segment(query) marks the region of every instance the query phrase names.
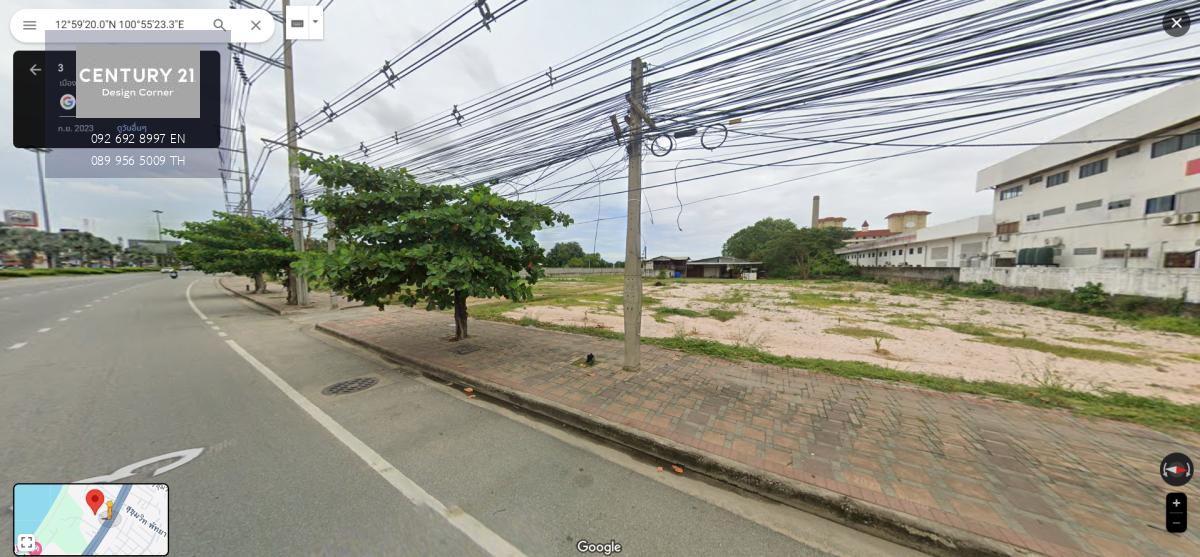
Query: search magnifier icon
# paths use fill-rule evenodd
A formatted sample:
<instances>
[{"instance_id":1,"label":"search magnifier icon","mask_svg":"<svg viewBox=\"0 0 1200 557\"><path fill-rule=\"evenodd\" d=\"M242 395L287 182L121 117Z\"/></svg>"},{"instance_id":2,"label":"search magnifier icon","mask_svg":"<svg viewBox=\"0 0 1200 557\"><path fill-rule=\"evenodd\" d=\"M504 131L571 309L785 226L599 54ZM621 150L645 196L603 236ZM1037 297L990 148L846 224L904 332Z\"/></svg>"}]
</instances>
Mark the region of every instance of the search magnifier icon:
<instances>
[{"instance_id":1,"label":"search magnifier icon","mask_svg":"<svg viewBox=\"0 0 1200 557\"><path fill-rule=\"evenodd\" d=\"M225 30L223 26L223 20L219 18L213 20L213 22L214 28L219 29L224 31Z\"/></svg>"}]
</instances>

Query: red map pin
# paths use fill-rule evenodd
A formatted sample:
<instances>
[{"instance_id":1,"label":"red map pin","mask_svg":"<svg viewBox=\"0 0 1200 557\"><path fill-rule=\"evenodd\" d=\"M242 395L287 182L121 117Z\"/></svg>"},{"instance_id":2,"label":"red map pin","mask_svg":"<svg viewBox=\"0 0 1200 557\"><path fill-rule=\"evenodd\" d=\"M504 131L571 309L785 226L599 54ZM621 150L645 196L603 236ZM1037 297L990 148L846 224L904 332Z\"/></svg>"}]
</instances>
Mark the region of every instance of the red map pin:
<instances>
[{"instance_id":1,"label":"red map pin","mask_svg":"<svg viewBox=\"0 0 1200 557\"><path fill-rule=\"evenodd\" d=\"M94 515L98 509L104 501L104 495L99 489L92 489L85 494L85 501L89 507L90 507Z\"/></svg>"}]
</instances>

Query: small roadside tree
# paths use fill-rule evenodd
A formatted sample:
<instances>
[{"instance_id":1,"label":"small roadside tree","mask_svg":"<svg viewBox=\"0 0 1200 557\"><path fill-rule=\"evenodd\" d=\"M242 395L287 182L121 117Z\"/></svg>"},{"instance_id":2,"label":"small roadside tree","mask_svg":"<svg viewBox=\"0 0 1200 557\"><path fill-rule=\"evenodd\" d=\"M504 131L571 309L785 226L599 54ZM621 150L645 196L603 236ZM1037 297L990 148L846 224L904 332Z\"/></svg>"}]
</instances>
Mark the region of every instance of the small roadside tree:
<instances>
[{"instance_id":1,"label":"small roadside tree","mask_svg":"<svg viewBox=\"0 0 1200 557\"><path fill-rule=\"evenodd\" d=\"M122 265L131 266L143 267L151 265L155 260L155 254L148 248L142 245L134 245L124 250L121 255Z\"/></svg>"},{"instance_id":2,"label":"small roadside tree","mask_svg":"<svg viewBox=\"0 0 1200 557\"><path fill-rule=\"evenodd\" d=\"M14 252L22 267L27 269L32 268L37 254L42 246L42 236L46 234L36 229L0 226L0 252Z\"/></svg>"},{"instance_id":3,"label":"small roadside tree","mask_svg":"<svg viewBox=\"0 0 1200 557\"><path fill-rule=\"evenodd\" d=\"M814 275L821 276L831 276L849 274L850 266L833 252L844 245L844 240L852 234L850 230L839 228L803 228L785 232L766 243L761 252L764 266L771 276L807 278Z\"/></svg>"},{"instance_id":4,"label":"small roadside tree","mask_svg":"<svg viewBox=\"0 0 1200 557\"><path fill-rule=\"evenodd\" d=\"M266 292L265 273L276 273L288 268L296 258L291 242L276 223L265 217L253 217L214 211L212 220L197 222L184 222L182 230L164 230L164 233L186 241L172 251L172 255L180 261L190 264L199 270L209 273L227 272L253 278L256 292Z\"/></svg>"},{"instance_id":5,"label":"small roadside tree","mask_svg":"<svg viewBox=\"0 0 1200 557\"><path fill-rule=\"evenodd\" d=\"M455 340L468 337L466 298L504 297L518 302L532 298L532 286L542 275L543 252L532 233L544 226L571 223L570 217L539 204L500 197L482 184L471 188L421 184L404 169L379 169L333 157L320 160L301 154L300 168L317 176L327 192L313 201L313 207L335 223L328 232L338 243L334 253L307 252L303 261L306 271L325 280L333 289L381 310L394 299L410 307L423 302L427 310L454 308Z\"/></svg>"}]
</instances>

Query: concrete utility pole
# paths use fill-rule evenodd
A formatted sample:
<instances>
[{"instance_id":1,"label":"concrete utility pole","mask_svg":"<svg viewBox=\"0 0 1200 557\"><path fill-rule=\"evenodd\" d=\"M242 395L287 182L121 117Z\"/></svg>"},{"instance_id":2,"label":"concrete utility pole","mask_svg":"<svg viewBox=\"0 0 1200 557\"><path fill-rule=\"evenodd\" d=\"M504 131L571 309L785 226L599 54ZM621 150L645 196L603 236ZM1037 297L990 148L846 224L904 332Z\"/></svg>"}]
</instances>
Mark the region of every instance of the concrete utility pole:
<instances>
[{"instance_id":1,"label":"concrete utility pole","mask_svg":"<svg viewBox=\"0 0 1200 557\"><path fill-rule=\"evenodd\" d=\"M333 254L336 249L336 243L333 234L335 224L333 217L327 216L326 232L327 242L327 250L329 254ZM330 309L336 310L339 309L339 297L336 290L330 284ZM331 185L326 187L328 192L332 192L332 187Z\"/></svg>"},{"instance_id":2,"label":"concrete utility pole","mask_svg":"<svg viewBox=\"0 0 1200 557\"><path fill-rule=\"evenodd\" d=\"M295 251L299 253L304 251L304 232L302 224L304 205L300 190L298 162L297 137L295 109L292 42L284 37L283 41L285 97L287 128L289 185L292 199L292 233ZM306 280L297 271L290 274L291 287L297 305L303 306L308 305L308 291ZM290 0L282 0L282 10L286 13Z\"/></svg>"},{"instance_id":3,"label":"concrete utility pole","mask_svg":"<svg viewBox=\"0 0 1200 557\"><path fill-rule=\"evenodd\" d=\"M641 132L643 109L643 61L639 58L634 58L631 69L630 118L628 146L629 162L628 173L626 251L624 274L623 306L624 314L624 368L636 371L640 365L640 329L642 298L640 243L641 167Z\"/></svg>"},{"instance_id":4,"label":"concrete utility pole","mask_svg":"<svg viewBox=\"0 0 1200 557\"><path fill-rule=\"evenodd\" d=\"M240 129L243 146L242 148L243 162L243 206L245 216L253 216L251 189L249 177L250 169L248 163L248 144L246 140L246 130L244 121Z\"/></svg>"}]
</instances>

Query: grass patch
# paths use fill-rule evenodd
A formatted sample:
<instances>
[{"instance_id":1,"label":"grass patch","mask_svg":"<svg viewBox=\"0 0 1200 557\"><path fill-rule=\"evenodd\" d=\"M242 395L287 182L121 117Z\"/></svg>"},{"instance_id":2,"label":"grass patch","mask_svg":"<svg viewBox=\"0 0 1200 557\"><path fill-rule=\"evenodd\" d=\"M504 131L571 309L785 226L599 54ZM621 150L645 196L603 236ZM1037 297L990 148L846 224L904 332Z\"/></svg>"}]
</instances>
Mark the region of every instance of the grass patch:
<instances>
[{"instance_id":1,"label":"grass patch","mask_svg":"<svg viewBox=\"0 0 1200 557\"><path fill-rule=\"evenodd\" d=\"M901 282L890 285L887 292L892 295L900 295L928 299L933 297L931 293L925 288L910 282Z\"/></svg>"},{"instance_id":2,"label":"grass patch","mask_svg":"<svg viewBox=\"0 0 1200 557\"><path fill-rule=\"evenodd\" d=\"M690 309L661 306L655 309L653 316L657 322L662 323L667 322L666 317L673 315L687 317L701 317L703 314L697 311Z\"/></svg>"},{"instance_id":3,"label":"grass patch","mask_svg":"<svg viewBox=\"0 0 1200 557\"><path fill-rule=\"evenodd\" d=\"M838 306L850 306L854 305L863 306L874 306L871 303L865 302L854 296L847 296L836 294L817 292L789 292L789 297L793 305L810 308L824 308Z\"/></svg>"},{"instance_id":4,"label":"grass patch","mask_svg":"<svg viewBox=\"0 0 1200 557\"><path fill-rule=\"evenodd\" d=\"M1142 349L1146 347L1136 343L1117 341L1102 338L1080 337L1058 337L1059 340L1076 343L1098 345L1104 345L1130 349Z\"/></svg>"},{"instance_id":5,"label":"grass patch","mask_svg":"<svg viewBox=\"0 0 1200 557\"><path fill-rule=\"evenodd\" d=\"M1179 333L1196 336L1200 336L1200 318L1176 316L1157 316L1155 317L1146 317L1134 320L1132 324L1134 327L1145 330Z\"/></svg>"},{"instance_id":6,"label":"grass patch","mask_svg":"<svg viewBox=\"0 0 1200 557\"><path fill-rule=\"evenodd\" d=\"M727 292L719 296L710 296L701 299L704 301L722 305L730 305L746 303L750 297L744 289L738 288Z\"/></svg>"},{"instance_id":7,"label":"grass patch","mask_svg":"<svg viewBox=\"0 0 1200 557\"><path fill-rule=\"evenodd\" d=\"M834 327L825 329L823 332L830 334L834 334L861 339L871 338L890 339L898 339L893 335L884 331L858 327Z\"/></svg>"},{"instance_id":8,"label":"grass patch","mask_svg":"<svg viewBox=\"0 0 1200 557\"><path fill-rule=\"evenodd\" d=\"M959 323L942 323L940 326L961 334L979 337L991 337L1003 331L998 328L963 322Z\"/></svg>"},{"instance_id":9,"label":"grass patch","mask_svg":"<svg viewBox=\"0 0 1200 557\"><path fill-rule=\"evenodd\" d=\"M24 269L0 269L0 277L15 278L22 278L42 276L77 275L87 275L118 274L130 272L145 272L158 271L157 268L124 267L110 268L89 268L80 267L76 268L46 268Z\"/></svg>"},{"instance_id":10,"label":"grass patch","mask_svg":"<svg viewBox=\"0 0 1200 557\"><path fill-rule=\"evenodd\" d=\"M905 315L889 318L885 323L893 326L910 329L919 330L931 328L932 324L925 320L923 316L918 315L906 316Z\"/></svg>"},{"instance_id":11,"label":"grass patch","mask_svg":"<svg viewBox=\"0 0 1200 557\"><path fill-rule=\"evenodd\" d=\"M732 361L746 361L827 374L843 377L901 382L939 391L998 397L1039 407L1066 409L1076 414L1136 423L1162 430L1184 429L1200 433L1200 405L1177 404L1162 398L1107 391L1085 392L1054 385L1026 385L988 381L975 381L893 369L872 363L774 355L750 346L733 346L714 341L678 336L665 338L643 338L644 343L670 349ZM532 325L543 329L574 333L615 340L624 339L622 334L613 330L549 324L530 320ZM517 320L499 318L494 320L521 324Z\"/></svg>"},{"instance_id":12,"label":"grass patch","mask_svg":"<svg viewBox=\"0 0 1200 557\"><path fill-rule=\"evenodd\" d=\"M729 321L741 313L742 312L720 308L713 308L707 311L708 316L723 322Z\"/></svg>"},{"instance_id":13,"label":"grass patch","mask_svg":"<svg viewBox=\"0 0 1200 557\"><path fill-rule=\"evenodd\" d=\"M1030 338L983 336L976 340L1010 348L1018 348L1045 352L1061 357L1103 362L1112 362L1130 365L1153 365L1150 361L1142 357L1123 353L1101 350L1082 348L1050 343Z\"/></svg>"}]
</instances>

